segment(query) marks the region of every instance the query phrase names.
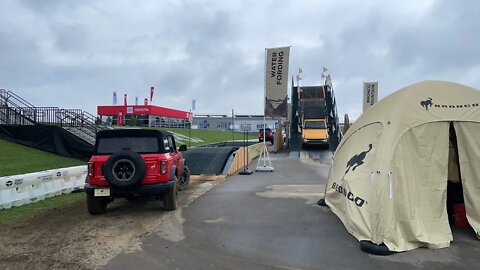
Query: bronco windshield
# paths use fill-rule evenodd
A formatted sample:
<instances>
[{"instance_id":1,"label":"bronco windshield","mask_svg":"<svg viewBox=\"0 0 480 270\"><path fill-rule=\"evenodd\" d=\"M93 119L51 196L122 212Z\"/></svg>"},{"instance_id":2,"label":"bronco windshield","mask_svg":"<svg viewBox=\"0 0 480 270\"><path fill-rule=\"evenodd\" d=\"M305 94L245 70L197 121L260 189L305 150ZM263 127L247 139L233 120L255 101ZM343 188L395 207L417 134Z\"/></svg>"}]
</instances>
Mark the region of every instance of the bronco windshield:
<instances>
[{"instance_id":1,"label":"bronco windshield","mask_svg":"<svg viewBox=\"0 0 480 270\"><path fill-rule=\"evenodd\" d=\"M308 129L325 129L325 123L322 121L306 121L305 124L305 128Z\"/></svg>"},{"instance_id":2,"label":"bronco windshield","mask_svg":"<svg viewBox=\"0 0 480 270\"><path fill-rule=\"evenodd\" d=\"M269 128L266 128L265 131L265 133L268 133L273 131ZM263 135L264 131L263 129L259 129L259 133L262 133Z\"/></svg>"},{"instance_id":3,"label":"bronco windshield","mask_svg":"<svg viewBox=\"0 0 480 270\"><path fill-rule=\"evenodd\" d=\"M159 148L158 139L155 137L108 137L106 138L102 138L98 141L97 152L99 154L109 154L114 153L118 151L125 150L131 151L139 153L159 153Z\"/></svg>"}]
</instances>

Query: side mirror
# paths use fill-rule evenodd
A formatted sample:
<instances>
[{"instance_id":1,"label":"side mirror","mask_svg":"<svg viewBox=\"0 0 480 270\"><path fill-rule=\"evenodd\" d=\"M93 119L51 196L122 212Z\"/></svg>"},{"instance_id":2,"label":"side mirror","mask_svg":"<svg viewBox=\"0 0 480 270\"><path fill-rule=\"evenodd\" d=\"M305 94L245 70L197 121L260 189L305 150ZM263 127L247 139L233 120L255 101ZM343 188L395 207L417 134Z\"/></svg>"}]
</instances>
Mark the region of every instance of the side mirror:
<instances>
[{"instance_id":1,"label":"side mirror","mask_svg":"<svg viewBox=\"0 0 480 270\"><path fill-rule=\"evenodd\" d=\"M187 151L187 145L182 145L179 147L179 151L183 151L181 152L186 151Z\"/></svg>"}]
</instances>

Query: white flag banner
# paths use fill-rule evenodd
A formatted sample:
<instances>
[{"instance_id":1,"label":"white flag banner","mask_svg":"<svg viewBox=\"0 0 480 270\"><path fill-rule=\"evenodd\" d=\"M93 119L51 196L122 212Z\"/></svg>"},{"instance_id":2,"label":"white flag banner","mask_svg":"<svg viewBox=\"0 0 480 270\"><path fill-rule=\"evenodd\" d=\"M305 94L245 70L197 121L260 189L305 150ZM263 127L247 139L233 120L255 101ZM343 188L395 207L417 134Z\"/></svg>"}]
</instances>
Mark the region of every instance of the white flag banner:
<instances>
[{"instance_id":1,"label":"white flag banner","mask_svg":"<svg viewBox=\"0 0 480 270\"><path fill-rule=\"evenodd\" d=\"M378 98L378 82L364 82L363 87L363 112L365 112L368 108L372 106L377 102Z\"/></svg>"},{"instance_id":2,"label":"white flag banner","mask_svg":"<svg viewBox=\"0 0 480 270\"><path fill-rule=\"evenodd\" d=\"M279 48L270 48L266 50L265 83L265 116L273 117L278 116L287 117L288 110L287 103L288 77L289 57L290 47L281 47Z\"/></svg>"}]
</instances>

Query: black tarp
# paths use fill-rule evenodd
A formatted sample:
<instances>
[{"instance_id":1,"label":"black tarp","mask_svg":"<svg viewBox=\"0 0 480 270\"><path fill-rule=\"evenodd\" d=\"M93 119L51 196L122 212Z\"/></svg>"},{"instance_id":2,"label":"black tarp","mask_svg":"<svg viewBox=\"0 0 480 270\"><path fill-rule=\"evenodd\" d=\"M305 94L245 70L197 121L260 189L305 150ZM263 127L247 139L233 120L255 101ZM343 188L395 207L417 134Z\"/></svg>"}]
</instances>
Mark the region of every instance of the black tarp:
<instances>
[{"instance_id":1,"label":"black tarp","mask_svg":"<svg viewBox=\"0 0 480 270\"><path fill-rule=\"evenodd\" d=\"M237 147L199 147L195 148L191 148L187 151L183 152L186 164L190 169L191 175L221 175L226 164L231 154L237 150Z\"/></svg>"},{"instance_id":2,"label":"black tarp","mask_svg":"<svg viewBox=\"0 0 480 270\"><path fill-rule=\"evenodd\" d=\"M8 140L9 141L56 154L66 157L74 158L88 161L92 155L94 147L90 144L60 127L56 126L40 125L0 125L0 139Z\"/></svg>"}]
</instances>

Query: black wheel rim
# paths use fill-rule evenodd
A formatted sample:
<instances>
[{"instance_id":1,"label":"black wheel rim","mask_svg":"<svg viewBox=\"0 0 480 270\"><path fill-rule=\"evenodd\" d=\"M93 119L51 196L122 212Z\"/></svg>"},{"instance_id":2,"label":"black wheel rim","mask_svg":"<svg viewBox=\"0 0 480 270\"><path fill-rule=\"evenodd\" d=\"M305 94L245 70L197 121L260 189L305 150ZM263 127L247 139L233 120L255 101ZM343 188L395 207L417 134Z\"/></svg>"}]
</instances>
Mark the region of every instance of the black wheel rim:
<instances>
[{"instance_id":1,"label":"black wheel rim","mask_svg":"<svg viewBox=\"0 0 480 270\"><path fill-rule=\"evenodd\" d=\"M116 180L123 182L127 182L131 180L135 174L136 170L136 168L134 164L131 160L127 159L121 159L117 161L116 161L112 167L112 173Z\"/></svg>"},{"instance_id":2,"label":"black wheel rim","mask_svg":"<svg viewBox=\"0 0 480 270\"><path fill-rule=\"evenodd\" d=\"M184 170L181 177L179 180L179 184L180 186L184 186L186 184L187 180L187 174Z\"/></svg>"}]
</instances>

